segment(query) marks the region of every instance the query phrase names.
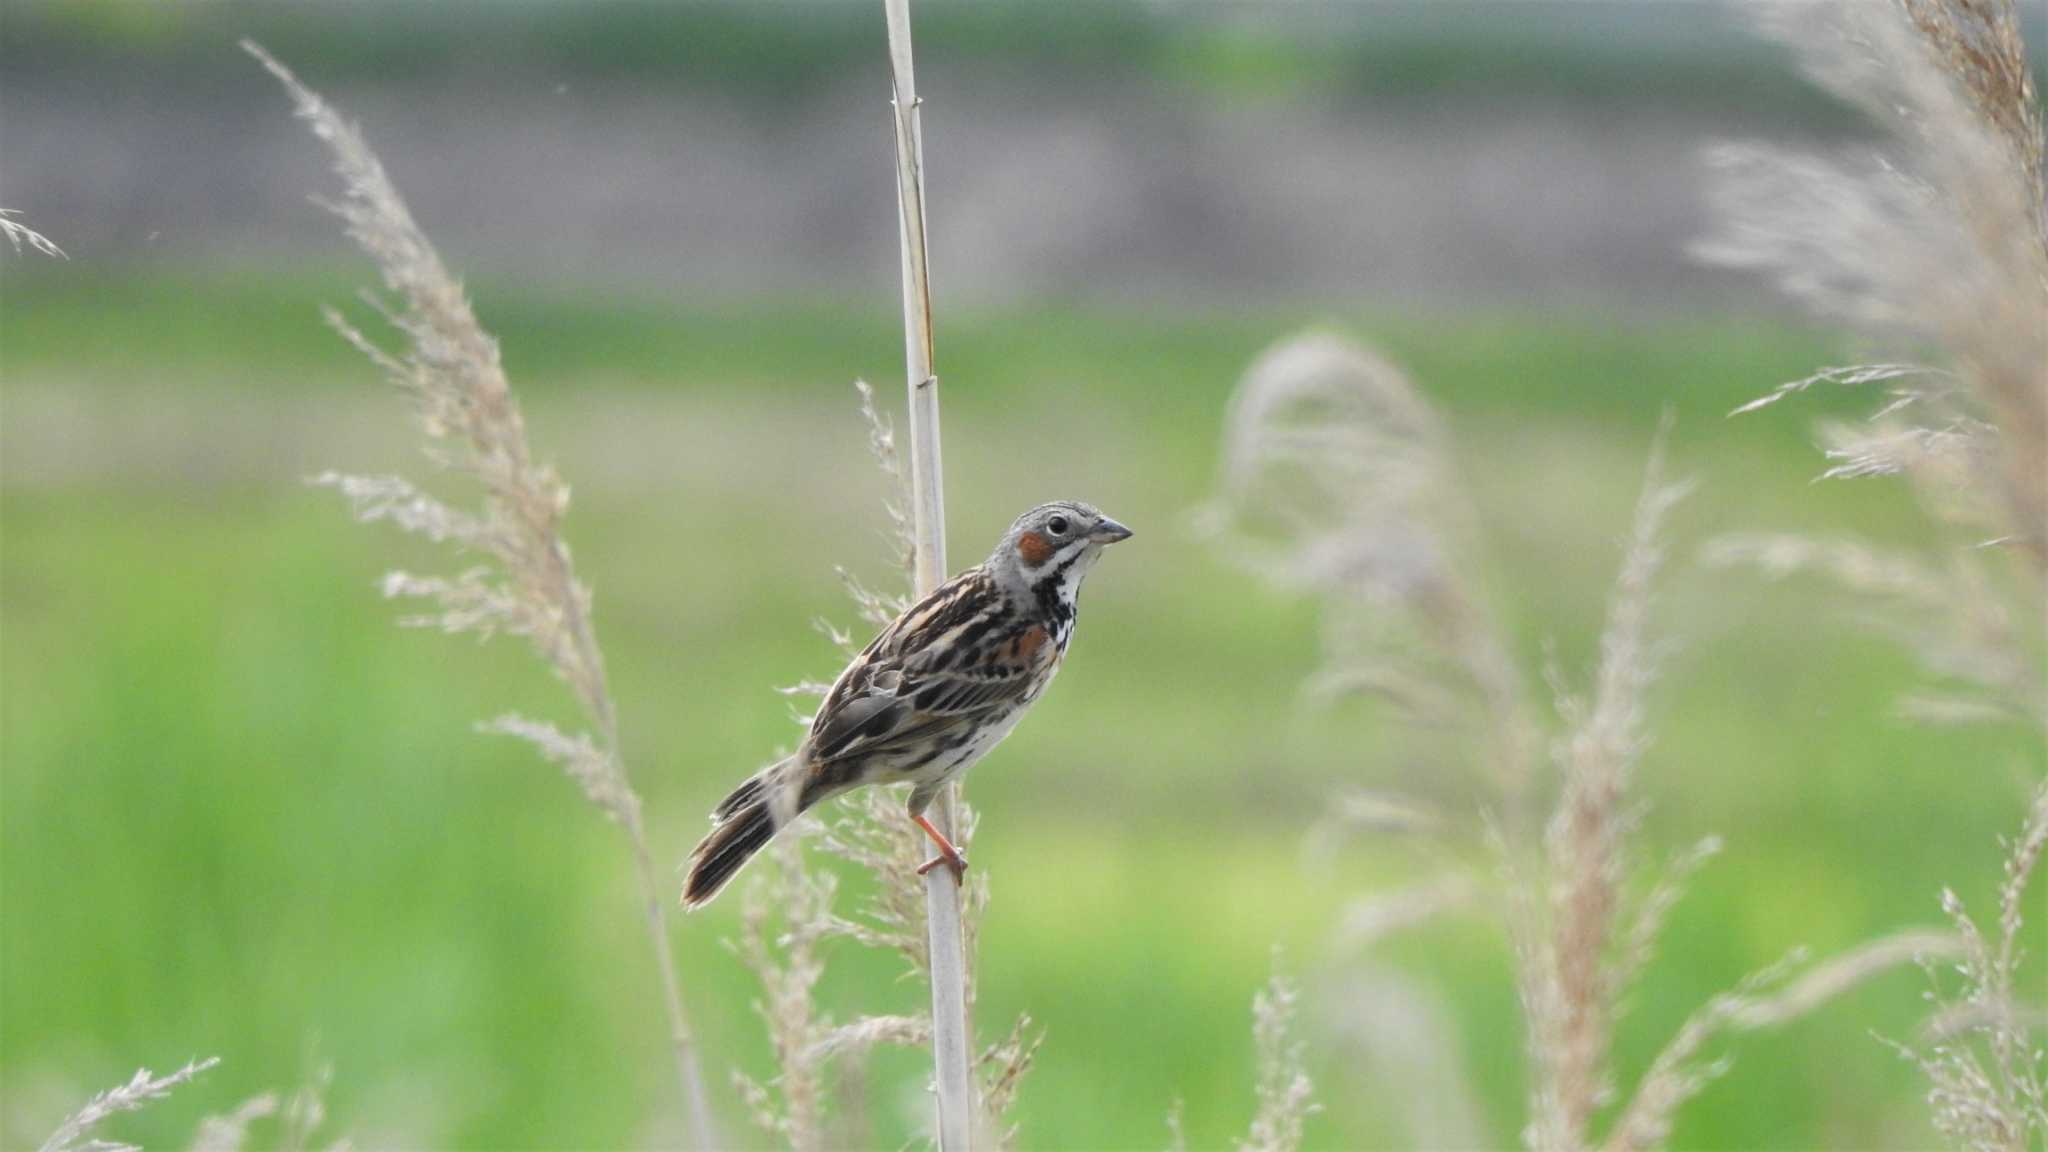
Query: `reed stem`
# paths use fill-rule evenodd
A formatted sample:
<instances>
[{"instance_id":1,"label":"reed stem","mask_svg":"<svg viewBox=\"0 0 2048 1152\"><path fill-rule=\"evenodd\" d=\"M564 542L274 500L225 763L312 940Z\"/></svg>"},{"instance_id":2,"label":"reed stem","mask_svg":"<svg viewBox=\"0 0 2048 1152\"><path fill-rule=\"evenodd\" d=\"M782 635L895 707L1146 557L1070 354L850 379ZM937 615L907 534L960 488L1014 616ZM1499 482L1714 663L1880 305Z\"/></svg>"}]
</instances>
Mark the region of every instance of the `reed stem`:
<instances>
[{"instance_id":1,"label":"reed stem","mask_svg":"<svg viewBox=\"0 0 2048 1152\"><path fill-rule=\"evenodd\" d=\"M920 597L934 590L946 576L938 380L934 372L919 98L915 88L908 0L884 0L892 74L910 438L915 590ZM966 958L959 884L949 868L934 868L925 876L939 1144L940 1152L966 1152L971 1147L974 1107L966 997ZM932 818L944 835L954 837L957 824L956 785L945 786L933 807Z\"/></svg>"}]
</instances>

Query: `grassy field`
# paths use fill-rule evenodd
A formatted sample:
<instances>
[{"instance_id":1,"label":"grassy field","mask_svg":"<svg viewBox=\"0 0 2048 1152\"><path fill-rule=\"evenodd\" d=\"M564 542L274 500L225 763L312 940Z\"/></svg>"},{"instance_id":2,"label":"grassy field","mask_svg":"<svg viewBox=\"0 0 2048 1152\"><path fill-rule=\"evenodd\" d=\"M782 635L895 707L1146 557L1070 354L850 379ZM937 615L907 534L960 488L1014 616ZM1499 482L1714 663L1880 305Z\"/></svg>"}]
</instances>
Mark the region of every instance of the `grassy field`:
<instances>
[{"instance_id":1,"label":"grassy field","mask_svg":"<svg viewBox=\"0 0 2048 1152\"><path fill-rule=\"evenodd\" d=\"M361 1146L618 1147L675 1132L653 987L622 842L521 746L471 735L469 722L512 707L563 716L557 691L522 650L397 630L373 589L379 572L433 558L390 532L349 527L336 501L297 482L328 467L417 469L402 405L317 322L316 303L347 298L347 282L76 278L10 271L0 333L5 396L0 858L0 1144L33 1145L78 1099L134 1070L219 1053L221 1069L122 1130L154 1146L182 1144L196 1116L333 1064L332 1114ZM1297 687L1315 658L1315 606L1265 589L1191 536L1188 511L1205 496L1227 390L1258 348L1313 317L1043 314L941 317L953 567L973 562L1022 507L1062 495L1094 500L1138 530L1091 579L1079 642L1057 690L971 782L985 819L974 857L994 883L979 968L985 1030L1026 1009L1050 1031L1019 1108L1026 1147L1157 1148L1176 1097L1196 1147L1224 1146L1250 1116L1249 999L1277 943L1307 987L1311 1066L1323 1089L1310 1146L1348 1149L1403 1141L1403 1099L1331 1033L1349 995L1328 948L1332 915L1350 897L1424 870L1396 848L1364 845L1330 869L1305 864L1301 836L1336 787L1412 785L1370 708L1306 711ZM1680 516L1662 622L1677 641L1643 781L1652 843L1674 849L1716 831L1729 846L1680 908L1623 1036L1630 1076L1698 1001L1801 944L1822 952L1934 917L1943 884L1984 905L2019 805L2016 768L2041 757L2019 734L1926 732L1887 718L1913 668L1819 591L1704 570L1688 558L1711 533L1749 527L1854 531L1909 542L1920 529L1881 485L1819 484L1803 415L1861 410L1855 397L1815 395L1801 412L1723 419L1736 402L1831 358L1817 336L1741 321L1614 329L1586 318L1341 315L1319 318L1379 342L1443 405L1488 535L1491 588L1532 670L1549 642L1573 670L1587 658L1657 415L1675 410L1674 468L1702 482ZM570 531L596 599L631 758L663 865L681 861L722 791L797 733L774 686L837 668L811 617L850 619L832 564L887 581L879 498L847 382L864 374L893 399L902 353L886 293L859 307L814 302L706 312L506 297L482 285L480 311L500 336L534 436L578 488ZM1913 1070L1869 1036L1908 1033L1920 1010L1918 977L1903 973L1780 1033L1750 1038L1730 1076L1681 1114L1676 1143L1692 1148L1909 1147L1927 1143ZM1418 933L1376 957L1434 995L1473 1087L1482 1139L1511 1144L1522 1114L1518 1017L1499 933L1476 921ZM747 972L721 947L738 911L727 901L674 924L686 986L730 1130L742 1123L722 1069L770 1073ZM914 1008L921 994L885 961L841 947L823 992L835 1014ZM920 1056L882 1060L873 1115L886 1147L900 1144L922 1116Z\"/></svg>"}]
</instances>

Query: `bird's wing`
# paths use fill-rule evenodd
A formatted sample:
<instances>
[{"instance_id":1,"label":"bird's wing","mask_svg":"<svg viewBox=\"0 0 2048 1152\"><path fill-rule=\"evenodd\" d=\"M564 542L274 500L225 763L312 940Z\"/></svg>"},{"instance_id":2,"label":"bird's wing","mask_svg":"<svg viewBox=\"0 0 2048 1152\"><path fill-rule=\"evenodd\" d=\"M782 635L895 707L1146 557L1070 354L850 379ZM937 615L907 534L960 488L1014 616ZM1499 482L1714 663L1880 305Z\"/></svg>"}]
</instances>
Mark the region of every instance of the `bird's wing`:
<instances>
[{"instance_id":1,"label":"bird's wing","mask_svg":"<svg viewBox=\"0 0 2048 1152\"><path fill-rule=\"evenodd\" d=\"M814 764L901 747L955 724L968 723L1016 705L1052 655L1043 627L1019 628L1004 619L1002 598L979 570L973 570L940 587L891 625L841 674L813 722L809 746Z\"/></svg>"}]
</instances>

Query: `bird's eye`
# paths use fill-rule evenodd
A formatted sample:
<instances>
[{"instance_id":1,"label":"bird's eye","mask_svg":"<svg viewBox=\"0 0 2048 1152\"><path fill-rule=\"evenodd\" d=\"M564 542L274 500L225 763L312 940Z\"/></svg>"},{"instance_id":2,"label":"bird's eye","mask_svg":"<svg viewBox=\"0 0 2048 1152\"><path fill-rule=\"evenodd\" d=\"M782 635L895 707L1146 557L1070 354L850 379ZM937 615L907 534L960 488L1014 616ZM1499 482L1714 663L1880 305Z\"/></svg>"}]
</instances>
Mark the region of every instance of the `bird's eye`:
<instances>
[{"instance_id":1,"label":"bird's eye","mask_svg":"<svg viewBox=\"0 0 2048 1152\"><path fill-rule=\"evenodd\" d=\"M1048 528L1055 535L1065 535L1070 526L1068 519L1063 516L1053 516L1048 523Z\"/></svg>"}]
</instances>

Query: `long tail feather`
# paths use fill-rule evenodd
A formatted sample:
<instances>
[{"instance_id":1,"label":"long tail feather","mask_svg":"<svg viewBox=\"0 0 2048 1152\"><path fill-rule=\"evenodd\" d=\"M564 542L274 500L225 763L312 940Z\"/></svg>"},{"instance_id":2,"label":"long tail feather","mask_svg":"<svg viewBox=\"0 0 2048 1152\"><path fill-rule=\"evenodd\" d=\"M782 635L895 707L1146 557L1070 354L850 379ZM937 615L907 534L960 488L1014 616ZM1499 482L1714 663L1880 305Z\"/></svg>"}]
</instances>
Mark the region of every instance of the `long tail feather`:
<instances>
[{"instance_id":1,"label":"long tail feather","mask_svg":"<svg viewBox=\"0 0 2048 1152\"><path fill-rule=\"evenodd\" d=\"M681 902L692 910L710 901L751 858L772 839L778 830L811 804L812 798L786 786L795 762L790 758L766 769L742 783L715 808L713 829L693 851Z\"/></svg>"}]
</instances>

